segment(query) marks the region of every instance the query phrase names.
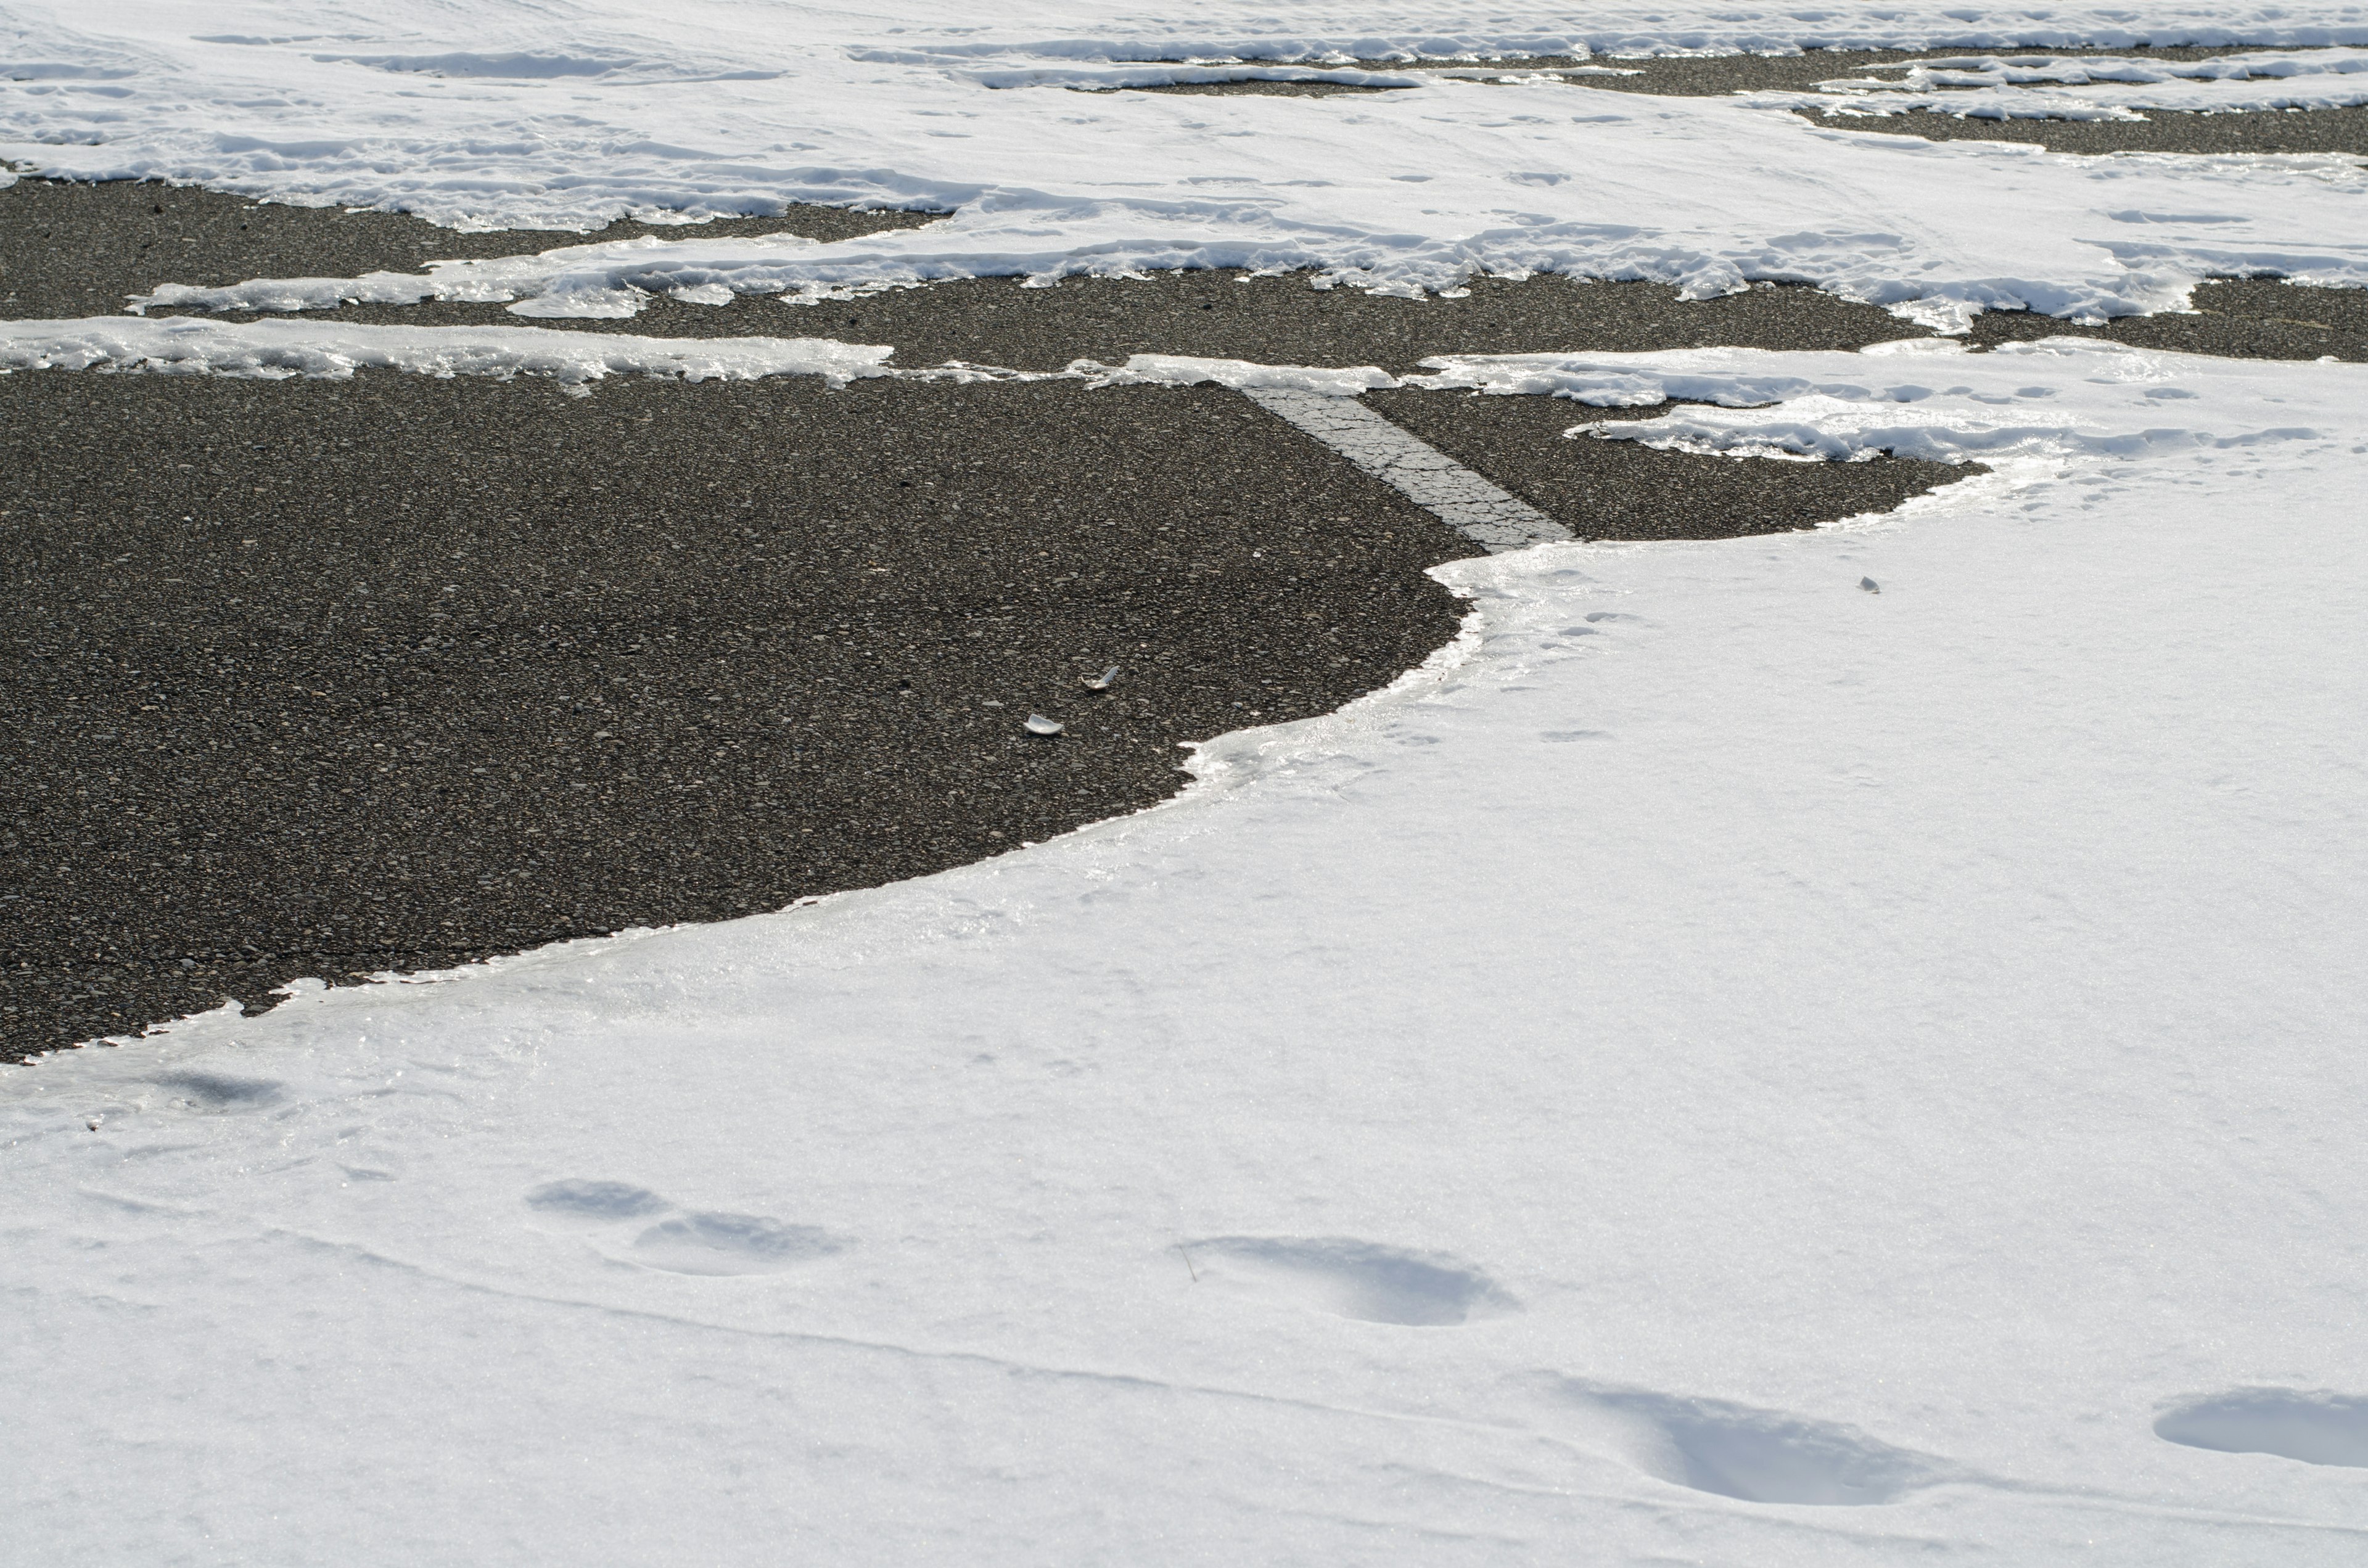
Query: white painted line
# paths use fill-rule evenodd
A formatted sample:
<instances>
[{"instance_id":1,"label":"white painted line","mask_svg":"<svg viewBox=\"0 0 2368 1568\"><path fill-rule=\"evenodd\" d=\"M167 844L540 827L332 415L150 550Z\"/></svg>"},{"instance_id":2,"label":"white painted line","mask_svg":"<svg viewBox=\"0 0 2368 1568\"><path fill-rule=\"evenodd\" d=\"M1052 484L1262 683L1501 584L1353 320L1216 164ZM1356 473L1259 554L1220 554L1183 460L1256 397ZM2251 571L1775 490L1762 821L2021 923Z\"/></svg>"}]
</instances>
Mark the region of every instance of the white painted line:
<instances>
[{"instance_id":1,"label":"white painted line","mask_svg":"<svg viewBox=\"0 0 2368 1568\"><path fill-rule=\"evenodd\" d=\"M1245 388L1243 393L1439 517L1452 528L1494 553L1575 537L1570 530L1421 440L1352 397L1278 389Z\"/></svg>"}]
</instances>

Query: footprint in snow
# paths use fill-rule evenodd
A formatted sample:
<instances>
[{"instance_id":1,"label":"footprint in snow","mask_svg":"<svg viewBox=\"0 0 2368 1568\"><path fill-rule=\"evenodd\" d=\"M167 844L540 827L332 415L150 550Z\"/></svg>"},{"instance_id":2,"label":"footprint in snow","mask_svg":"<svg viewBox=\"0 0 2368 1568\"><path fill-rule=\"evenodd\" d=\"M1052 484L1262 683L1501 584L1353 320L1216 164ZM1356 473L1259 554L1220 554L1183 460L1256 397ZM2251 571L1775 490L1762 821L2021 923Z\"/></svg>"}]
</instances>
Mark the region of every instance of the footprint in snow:
<instances>
[{"instance_id":1,"label":"footprint in snow","mask_svg":"<svg viewBox=\"0 0 2368 1568\"><path fill-rule=\"evenodd\" d=\"M1518 1310L1518 1302L1479 1269L1452 1258L1339 1238L1271 1238L1234 1236L1209 1238L1182 1245L1196 1283L1228 1292L1281 1301L1346 1318L1406 1326L1448 1326Z\"/></svg>"},{"instance_id":2,"label":"footprint in snow","mask_svg":"<svg viewBox=\"0 0 2368 1568\"><path fill-rule=\"evenodd\" d=\"M219 1113L256 1109L279 1101L282 1086L275 1081L199 1071L180 1071L157 1074L148 1082L165 1092L167 1106L187 1110Z\"/></svg>"},{"instance_id":3,"label":"footprint in snow","mask_svg":"<svg viewBox=\"0 0 2368 1568\"><path fill-rule=\"evenodd\" d=\"M1719 1401L1607 1386L1557 1378L1551 1391L1614 1456L1635 1470L1676 1485L1750 1503L1821 1506L1868 1506L1893 1502L1922 1487L1958 1476L1944 1460L1889 1445L1850 1426Z\"/></svg>"},{"instance_id":4,"label":"footprint in snow","mask_svg":"<svg viewBox=\"0 0 2368 1568\"><path fill-rule=\"evenodd\" d=\"M2228 1453L2266 1454L2318 1465L2368 1468L2368 1398L2273 1388L2248 1388L2181 1402L2157 1419L2153 1428L2161 1438L2189 1447Z\"/></svg>"},{"instance_id":5,"label":"footprint in snow","mask_svg":"<svg viewBox=\"0 0 2368 1568\"><path fill-rule=\"evenodd\" d=\"M675 1274L716 1277L772 1273L846 1249L848 1242L820 1228L785 1223L769 1216L682 1210L651 1190L622 1182L570 1178L546 1184L527 1193L525 1203L544 1227L585 1233L598 1250L615 1260Z\"/></svg>"}]
</instances>

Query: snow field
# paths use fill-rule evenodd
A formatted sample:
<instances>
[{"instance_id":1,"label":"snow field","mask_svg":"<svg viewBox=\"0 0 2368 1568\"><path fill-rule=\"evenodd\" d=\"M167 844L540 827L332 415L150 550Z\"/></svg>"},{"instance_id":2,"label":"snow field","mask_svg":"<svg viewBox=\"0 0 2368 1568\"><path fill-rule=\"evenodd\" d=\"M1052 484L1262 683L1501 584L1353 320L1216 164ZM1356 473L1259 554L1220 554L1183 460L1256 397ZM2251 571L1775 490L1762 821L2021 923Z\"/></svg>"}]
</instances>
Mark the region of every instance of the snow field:
<instances>
[{"instance_id":1,"label":"snow field","mask_svg":"<svg viewBox=\"0 0 2368 1568\"><path fill-rule=\"evenodd\" d=\"M2368 382L2358 367L2212 362L2078 344L2012 354L1646 356L1565 369L1570 383L1634 397L1637 378L1723 375L1785 401L1718 415L1765 446L1864 439L1869 417L1918 412L1996 468L1879 520L1706 545L1546 546L1441 568L1474 601L1463 638L1394 688L1326 719L1213 741L1178 802L954 872L743 921L567 945L423 983L312 992L256 1020L211 1014L142 1042L0 1074L13 1322L3 1374L28 1414L7 1510L28 1551L88 1561L746 1558L752 1542L850 1561L1545 1561L1890 1563L1940 1545L1974 1562L2345 1562L2359 1551L2357 1327L2368 1189L2350 1154L2361 1081L2362 551L2347 478L2368 443Z\"/></svg>"},{"instance_id":2,"label":"snow field","mask_svg":"<svg viewBox=\"0 0 2368 1568\"><path fill-rule=\"evenodd\" d=\"M1216 11L1194 28L1049 6L1000 16L990 36L951 12L910 7L902 26L815 8L600 4L561 17L513 3L477 8L460 33L442 12L404 5L331 30L295 0L243 6L233 29L193 36L181 9L124 0L66 8L17 0L12 63L0 88L0 156L52 176L168 177L285 200L402 208L450 224L589 226L628 211L663 217L778 210L787 200L951 209L943 223L818 246L776 237L595 244L359 279L281 279L157 291L155 305L302 309L348 300L507 300L524 314L632 314L643 292L821 294L978 275L1119 274L1181 266L1312 270L1320 279L1408 293L1457 288L1477 271L1661 279L1704 297L1765 279L1804 281L1945 325L1983 308L2030 308L2083 319L2178 307L2199 277L2268 272L2328 282L2368 283L2356 160L2059 156L2025 147L1848 135L1783 111L1802 95L1680 99L1589 90L1586 78L1414 76L1406 90L1338 98L1198 98L1011 85L1087 82L1101 63L1134 57L1319 58L1588 47L1581 35L1500 34L1457 8L1336 34L1315 7L1287 34L1250 9ZM2098 115L2147 103L2357 102L2356 48L2299 66L2248 56L2248 74L2047 86L2047 102ZM2158 13L2161 29L2271 42L2368 43L2368 10L2332 6L2296 12ZM2059 25L2110 43L2128 22L2070 8L1881 22L1891 41L1977 44L2006 28L2026 42ZM1671 12L1623 46L1715 48L1754 36L1747 15ZM2020 86L1965 96L1973 113ZM1785 47L1818 40L1790 18Z\"/></svg>"}]
</instances>

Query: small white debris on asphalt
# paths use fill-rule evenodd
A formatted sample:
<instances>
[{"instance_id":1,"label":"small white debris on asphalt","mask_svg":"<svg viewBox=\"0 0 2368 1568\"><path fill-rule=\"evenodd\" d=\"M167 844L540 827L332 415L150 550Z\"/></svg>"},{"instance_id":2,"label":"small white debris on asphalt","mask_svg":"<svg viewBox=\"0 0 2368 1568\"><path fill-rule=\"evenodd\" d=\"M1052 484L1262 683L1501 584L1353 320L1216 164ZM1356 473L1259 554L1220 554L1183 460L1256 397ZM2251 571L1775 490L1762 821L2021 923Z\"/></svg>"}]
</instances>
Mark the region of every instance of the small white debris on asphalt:
<instances>
[{"instance_id":1,"label":"small white debris on asphalt","mask_svg":"<svg viewBox=\"0 0 2368 1568\"><path fill-rule=\"evenodd\" d=\"M1046 736L1056 735L1064 732L1064 724L1038 713L1031 713L1025 722L1025 727L1030 733Z\"/></svg>"},{"instance_id":2,"label":"small white debris on asphalt","mask_svg":"<svg viewBox=\"0 0 2368 1568\"><path fill-rule=\"evenodd\" d=\"M1081 676L1081 684L1088 689L1098 691L1106 690L1113 685L1119 674L1120 666L1113 665L1106 669L1098 676Z\"/></svg>"}]
</instances>

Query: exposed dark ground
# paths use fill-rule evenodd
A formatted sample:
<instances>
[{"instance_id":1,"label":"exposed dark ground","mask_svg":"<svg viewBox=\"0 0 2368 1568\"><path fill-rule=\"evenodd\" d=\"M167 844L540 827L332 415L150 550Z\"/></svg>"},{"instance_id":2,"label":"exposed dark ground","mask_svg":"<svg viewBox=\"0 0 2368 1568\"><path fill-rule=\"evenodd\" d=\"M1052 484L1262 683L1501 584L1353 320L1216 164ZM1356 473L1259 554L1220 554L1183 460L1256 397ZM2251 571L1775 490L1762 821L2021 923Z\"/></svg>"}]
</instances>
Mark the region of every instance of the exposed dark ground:
<instances>
[{"instance_id":1,"label":"exposed dark ground","mask_svg":"<svg viewBox=\"0 0 2368 1568\"><path fill-rule=\"evenodd\" d=\"M775 217L713 221L699 227L660 226L625 220L584 234L566 231L459 232L412 217L379 211L266 204L226 194L144 181L83 183L22 178L0 193L0 317L73 317L121 312L128 298L166 281L217 286L256 277L351 277L376 270L417 271L427 260L498 257L597 241L717 233L791 233L824 241L922 224L940 214L858 210L793 204Z\"/></svg>"},{"instance_id":2,"label":"exposed dark ground","mask_svg":"<svg viewBox=\"0 0 2368 1568\"><path fill-rule=\"evenodd\" d=\"M346 384L44 373L0 378L9 587L0 713L8 822L0 903L1 1019L12 1055L238 998L257 1008L289 978L423 967L631 925L724 916L950 866L1165 798L1179 782L1178 741L1325 710L1395 676L1452 633L1459 611L1421 569L1472 550L1427 514L1230 392L1038 384L973 389L904 383L612 384L580 401L548 385L374 375ZM1078 678L1115 662L1124 674L1108 696L1087 693ZM1056 740L1022 733L1031 710L1070 725Z\"/></svg>"},{"instance_id":3,"label":"exposed dark ground","mask_svg":"<svg viewBox=\"0 0 2368 1568\"><path fill-rule=\"evenodd\" d=\"M1453 631L1457 608L1421 571L1472 548L1399 495L1245 401L1221 391L1030 385L608 382L582 400L545 384L369 375L343 383L39 372L0 377L0 528L9 567L1 619L0 1056L24 1055L237 998L254 1009L288 979L435 968L582 933L730 915L947 867L1166 797L1179 782L1178 741L1326 710L1417 662ZM1467 300L1403 301L1214 272L1028 290L1007 279L892 292L847 306L676 305L586 330L811 333L894 344L906 365L955 358L1040 368L1149 350L1406 368L1434 352L1716 345L1848 348L1913 330L1883 312L1788 288L1690 304L1656 286L1480 280ZM406 218L264 206L195 191L24 183L0 194L0 290L14 315L86 314L159 283L415 267L422 256L508 253L567 235L458 236ZM1544 400L1391 393L1374 405L1589 538L1707 538L1792 528L1878 508L1961 472L1920 464L1736 462L1558 437L1588 412ZM2233 282L2206 289L2215 312L2102 330L2183 334L2213 352L2368 356L2368 294ZM2063 323L1990 315L1983 340L2067 330ZM386 319L516 321L503 312L423 306ZM1071 725L1054 741L1021 733L1031 709ZM1113 662L1124 674L1107 697L1076 680Z\"/></svg>"},{"instance_id":4,"label":"exposed dark ground","mask_svg":"<svg viewBox=\"0 0 2368 1568\"><path fill-rule=\"evenodd\" d=\"M1708 540L1801 528L1863 512L1889 511L1911 496L1986 470L1889 459L1871 464L1717 459L1675 462L1649 460L1635 442L1563 438L1563 432L1580 423L1660 416L1668 408L1595 409L1559 399L1395 391L1368 394L1365 400L1403 427L1588 538L1612 540Z\"/></svg>"},{"instance_id":5,"label":"exposed dark ground","mask_svg":"<svg viewBox=\"0 0 2368 1568\"><path fill-rule=\"evenodd\" d=\"M1623 75L1590 75L1577 79L1588 86L1662 96L1723 96L1736 92L1770 90L1808 91L1820 81L1894 70L1933 59L1995 56L2108 57L2148 58L2186 62L2269 51L2293 52L2274 46L2173 45L2131 48L2033 46L2025 50L1969 47L1911 51L1816 49L1788 55L1738 54L1693 56L1600 57L1584 60L1565 56L1537 56L1478 62L1486 67L1551 70L1596 65L1635 74ZM1402 62L1373 61L1363 63L1374 70L1415 70L1466 67L1475 62L1441 61Z\"/></svg>"},{"instance_id":6,"label":"exposed dark ground","mask_svg":"<svg viewBox=\"0 0 2368 1568\"><path fill-rule=\"evenodd\" d=\"M12 476L0 522L10 568L0 667L0 790L12 805L0 858L0 1038L19 1056L237 998L256 1009L288 979L428 968L629 925L721 917L940 869L1163 799L1179 784L1178 741L1323 711L1394 677L1452 633L1458 609L1420 571L1473 548L1389 489L1228 392L1027 385L610 382L581 400L549 386L372 374L344 383L42 372L0 378L0 445ZM1926 464L1736 464L1526 431L1551 445L1505 477L1550 509L1631 497L1581 529L1612 537L1701 537L1786 528L1882 506L1955 474ZM1511 449L1442 396L1436 428L1483 456ZM1021 732L1031 710L1069 724L1052 741ZM1114 662L1123 676L1105 697L1077 680Z\"/></svg>"},{"instance_id":7,"label":"exposed dark ground","mask_svg":"<svg viewBox=\"0 0 2368 1568\"><path fill-rule=\"evenodd\" d=\"M1885 117L1830 115L1805 109L1797 112L1823 126L1850 131L1911 135L1932 141L1968 140L2036 144L2056 153L2089 154L2145 152L2194 154L2331 153L2368 158L2368 107L2206 113L2147 110L2140 122L2044 119L1989 119L1919 111Z\"/></svg>"},{"instance_id":8,"label":"exposed dark ground","mask_svg":"<svg viewBox=\"0 0 2368 1568\"><path fill-rule=\"evenodd\" d=\"M1987 140L2038 144L2058 153L2090 154L2122 152L2194 153L2336 153L2368 157L2368 108L2207 113L2153 111L2137 122L2050 119L1979 120L1922 111L1882 118L1796 111L1817 123L1848 130L1913 135L1930 140ZM1759 90L1810 91L1818 82L1859 74L1890 78L1906 66L1924 60L1987 55L2114 56L2188 61L2261 51L2248 47L2175 46L2148 49L2033 48L2029 50L1960 49L1908 51L1819 50L1795 54L1578 60L1556 55L1476 62L1487 68L1549 71L1595 65L1635 74L1573 76L1577 87L1657 96L1710 97ZM1247 81L1175 85L1128 90L1204 96L1252 95L1320 97L1404 90L1323 82ZM1474 62L1366 62L1365 68L1405 72L1473 67Z\"/></svg>"},{"instance_id":9,"label":"exposed dark ground","mask_svg":"<svg viewBox=\"0 0 2368 1568\"><path fill-rule=\"evenodd\" d=\"M846 304L791 306L757 296L715 308L655 298L632 319L538 320L535 325L666 335L819 335L894 345L896 364L921 367L951 359L1052 370L1082 358L1117 364L1134 352L1157 352L1306 364L1371 364L1406 373L1429 356L1454 353L1618 351L1724 345L1784 349L1850 349L1921 332L1884 311L1801 287L1766 287L1713 301L1685 301L1665 284L1578 282L1558 277L1473 279L1467 298L1405 300L1348 288L1315 290L1301 276L1255 278L1214 270L1162 274L1142 281L1073 278L1049 289L1028 289L1017 278L969 280L888 291ZM164 282L223 283L257 276L354 276L378 269L416 269L423 256L495 254L578 242L577 236L540 232L464 236L405 216L261 205L217 193L140 184L66 185L28 180L0 192L0 315L44 317L107 313ZM2208 282L2195 291L2196 314L2128 318L2092 329L2023 312L1982 316L1971 339L1976 346L2072 332L2153 347L2246 358L2368 359L2368 290L2290 288L2270 278ZM313 317L422 324L518 324L501 305L432 303L401 307L350 307ZM926 215L801 208L770 223L821 236L832 222L890 228L929 221ZM180 249L135 244L159 203L199 244ZM251 270L238 247L249 235L259 249Z\"/></svg>"}]
</instances>

